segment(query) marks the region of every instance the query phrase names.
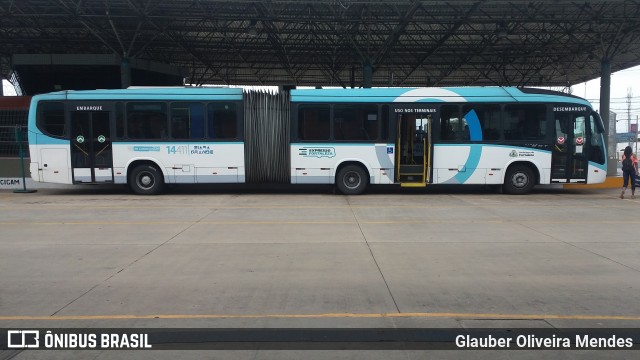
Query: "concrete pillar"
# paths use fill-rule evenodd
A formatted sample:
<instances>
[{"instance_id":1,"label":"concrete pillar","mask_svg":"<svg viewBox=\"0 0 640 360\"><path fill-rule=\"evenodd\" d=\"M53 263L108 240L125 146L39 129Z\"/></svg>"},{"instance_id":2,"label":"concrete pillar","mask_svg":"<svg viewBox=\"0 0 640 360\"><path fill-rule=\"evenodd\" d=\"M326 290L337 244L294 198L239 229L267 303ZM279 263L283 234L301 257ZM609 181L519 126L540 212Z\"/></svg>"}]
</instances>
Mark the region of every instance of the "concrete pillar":
<instances>
[{"instance_id":1,"label":"concrete pillar","mask_svg":"<svg viewBox=\"0 0 640 360\"><path fill-rule=\"evenodd\" d=\"M368 61L363 64L363 88L371 88L372 86L372 65Z\"/></svg>"},{"instance_id":2,"label":"concrete pillar","mask_svg":"<svg viewBox=\"0 0 640 360\"><path fill-rule=\"evenodd\" d=\"M351 70L350 82L351 88L355 88L355 65L352 65Z\"/></svg>"},{"instance_id":3,"label":"concrete pillar","mask_svg":"<svg viewBox=\"0 0 640 360\"><path fill-rule=\"evenodd\" d=\"M608 157L608 161L607 176L615 176L617 173L617 159L615 135L616 123L610 124L610 97L611 75L611 65L609 59L603 59L601 63L601 75L600 98L600 115L603 121L605 132L605 148L607 149Z\"/></svg>"},{"instance_id":4,"label":"concrete pillar","mask_svg":"<svg viewBox=\"0 0 640 360\"><path fill-rule=\"evenodd\" d=\"M121 63L120 69L121 71L121 88L125 89L130 86L131 86L131 70L130 63L128 58L122 58Z\"/></svg>"}]
</instances>

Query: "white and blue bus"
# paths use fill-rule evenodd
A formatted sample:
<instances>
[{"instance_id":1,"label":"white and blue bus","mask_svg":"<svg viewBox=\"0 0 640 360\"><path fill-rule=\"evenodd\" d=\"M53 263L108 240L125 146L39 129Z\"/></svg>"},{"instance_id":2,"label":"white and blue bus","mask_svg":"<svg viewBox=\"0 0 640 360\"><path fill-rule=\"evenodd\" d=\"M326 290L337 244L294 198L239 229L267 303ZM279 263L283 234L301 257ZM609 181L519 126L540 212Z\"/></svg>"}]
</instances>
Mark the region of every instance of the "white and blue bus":
<instances>
[{"instance_id":1,"label":"white and blue bus","mask_svg":"<svg viewBox=\"0 0 640 360\"><path fill-rule=\"evenodd\" d=\"M294 90L276 95L226 88L134 88L118 90L63 91L33 97L29 115L29 141L32 178L36 181L66 184L99 183L127 184L136 194L158 194L166 184L273 182L300 184L335 184L343 194L360 194L371 184L395 184L410 187L422 187L431 184L470 184L501 185L506 193L526 194L537 184L566 183L603 183L606 176L606 158L602 120L585 99L561 93L538 89L500 87L331 89Z\"/></svg>"}]
</instances>

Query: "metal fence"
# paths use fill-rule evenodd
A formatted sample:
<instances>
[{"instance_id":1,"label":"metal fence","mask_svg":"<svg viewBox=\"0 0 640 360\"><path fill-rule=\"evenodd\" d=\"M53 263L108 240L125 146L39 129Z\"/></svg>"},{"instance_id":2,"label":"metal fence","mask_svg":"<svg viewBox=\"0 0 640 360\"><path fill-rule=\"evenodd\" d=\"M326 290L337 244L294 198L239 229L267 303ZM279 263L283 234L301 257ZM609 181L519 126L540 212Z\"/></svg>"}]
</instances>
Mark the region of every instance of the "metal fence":
<instances>
[{"instance_id":1,"label":"metal fence","mask_svg":"<svg viewBox=\"0 0 640 360\"><path fill-rule=\"evenodd\" d=\"M28 109L0 109L0 157L6 158L11 157L12 158L20 156L19 149L19 145L16 139L16 126L20 127L23 134L23 138L24 140L22 145L25 157L29 157L27 138L27 127Z\"/></svg>"}]
</instances>

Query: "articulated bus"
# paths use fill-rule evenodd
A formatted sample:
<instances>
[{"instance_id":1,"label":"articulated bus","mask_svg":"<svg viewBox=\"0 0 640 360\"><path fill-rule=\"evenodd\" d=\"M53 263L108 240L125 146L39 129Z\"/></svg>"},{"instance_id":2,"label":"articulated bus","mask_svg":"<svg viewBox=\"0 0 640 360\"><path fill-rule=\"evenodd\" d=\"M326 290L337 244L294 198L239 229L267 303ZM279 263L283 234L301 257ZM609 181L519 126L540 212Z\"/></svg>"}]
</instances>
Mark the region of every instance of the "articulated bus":
<instances>
[{"instance_id":1,"label":"articulated bus","mask_svg":"<svg viewBox=\"0 0 640 360\"><path fill-rule=\"evenodd\" d=\"M535 184L568 183L603 183L606 176L606 158L602 120L585 99L561 93L539 89L502 87L330 89L293 90L289 93L272 94L228 88L133 88L118 90L65 91L34 96L29 113L29 146L31 158L31 176L35 181L68 184L104 183L127 184L135 194L158 194L166 184L272 182L299 184L335 184L343 194L361 194L369 184L396 184L407 187L422 187L432 184L473 184L500 185L509 194L527 194Z\"/></svg>"}]
</instances>

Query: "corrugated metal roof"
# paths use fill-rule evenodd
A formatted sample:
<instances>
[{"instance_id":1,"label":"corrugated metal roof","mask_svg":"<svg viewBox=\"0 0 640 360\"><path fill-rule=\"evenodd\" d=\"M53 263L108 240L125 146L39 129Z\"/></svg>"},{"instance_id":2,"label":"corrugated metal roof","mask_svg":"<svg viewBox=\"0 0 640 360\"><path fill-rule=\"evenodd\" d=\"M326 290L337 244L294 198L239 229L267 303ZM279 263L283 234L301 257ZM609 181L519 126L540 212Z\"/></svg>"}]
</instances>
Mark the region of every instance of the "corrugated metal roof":
<instances>
[{"instance_id":1,"label":"corrugated metal roof","mask_svg":"<svg viewBox=\"0 0 640 360\"><path fill-rule=\"evenodd\" d=\"M602 59L610 59L613 72L640 64L640 4L636 1L366 1L350 0L312 1L244 0L230 1L174 1L95 0L75 1L30 0L13 2L0 6L0 37L3 41L0 70L7 78L12 68L10 57L15 54L108 54L167 64L185 70L187 84L205 84L361 86L364 63L372 65L372 86L454 86L465 85L540 86L566 86L598 77Z\"/></svg>"}]
</instances>

